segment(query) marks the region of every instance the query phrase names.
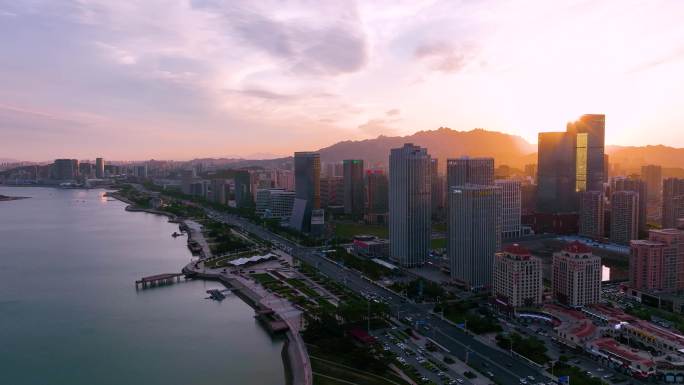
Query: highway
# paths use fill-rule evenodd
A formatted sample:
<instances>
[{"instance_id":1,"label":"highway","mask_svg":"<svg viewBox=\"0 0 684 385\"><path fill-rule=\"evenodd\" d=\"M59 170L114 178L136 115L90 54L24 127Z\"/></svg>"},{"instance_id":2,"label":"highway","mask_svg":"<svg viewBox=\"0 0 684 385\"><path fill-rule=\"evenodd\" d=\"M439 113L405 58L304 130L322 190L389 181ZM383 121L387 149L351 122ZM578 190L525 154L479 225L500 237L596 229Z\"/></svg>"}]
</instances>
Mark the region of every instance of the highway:
<instances>
[{"instance_id":1,"label":"highway","mask_svg":"<svg viewBox=\"0 0 684 385\"><path fill-rule=\"evenodd\" d=\"M358 272L342 266L324 257L317 248L303 247L287 239L245 219L234 215L221 213L207 208L207 212L213 218L241 228L265 240L279 243L290 249L288 253L294 257L313 266L329 278L360 294L370 294L382 298L388 303L393 314L399 319L411 318L422 323L421 332L448 349L452 355L473 366L483 373L490 373L497 382L504 385L520 385L520 378L526 378L528 384L549 383L550 379L544 378L541 371L529 363L485 343L455 326L430 313L430 309L423 305L412 303L364 277ZM530 376L536 380L530 381Z\"/></svg>"}]
</instances>

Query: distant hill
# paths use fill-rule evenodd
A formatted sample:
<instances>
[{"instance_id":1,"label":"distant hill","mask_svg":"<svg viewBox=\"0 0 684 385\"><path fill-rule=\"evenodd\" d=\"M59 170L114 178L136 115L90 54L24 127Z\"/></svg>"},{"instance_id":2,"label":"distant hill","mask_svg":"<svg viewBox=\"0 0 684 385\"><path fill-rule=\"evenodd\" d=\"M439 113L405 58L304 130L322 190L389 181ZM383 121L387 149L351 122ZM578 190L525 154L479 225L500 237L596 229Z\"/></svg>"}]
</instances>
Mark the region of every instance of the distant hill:
<instances>
[{"instance_id":1,"label":"distant hill","mask_svg":"<svg viewBox=\"0 0 684 385\"><path fill-rule=\"evenodd\" d=\"M443 127L435 130L421 131L405 136L380 136L374 139L342 141L319 150L322 162L328 163L341 161L345 159L363 159L366 163L366 167L385 167L388 162L390 149L400 147L405 143L412 143L427 148L431 156L440 159L440 168L443 173L446 158L462 156L489 156L495 158L497 166L503 164L521 169L527 164L537 163L537 146L528 142L519 136L481 129L476 129L469 131L458 131ZM637 173L642 164L658 164L664 167L664 176L684 176L684 148L675 148L661 145L639 147L607 146L606 151L609 155L611 164L619 164L623 168ZM232 168L253 167L271 168L284 166L292 163L292 156L273 159L212 159L219 165ZM193 161L206 161L211 159L197 159Z\"/></svg>"},{"instance_id":2,"label":"distant hill","mask_svg":"<svg viewBox=\"0 0 684 385\"><path fill-rule=\"evenodd\" d=\"M644 164L653 164L660 165L665 168L684 168L684 148L677 148L660 145L650 145L641 147L630 146L628 147L620 146L607 146L606 152L609 156L609 162L612 164L619 164L622 168L633 169L639 168Z\"/></svg>"},{"instance_id":3,"label":"distant hill","mask_svg":"<svg viewBox=\"0 0 684 385\"><path fill-rule=\"evenodd\" d=\"M440 161L440 169L444 169L444 163L447 158L462 156L487 156L494 157L497 165L504 164L515 167L521 168L532 159L532 163L536 162L536 156L531 156L536 150L536 146L529 143L521 137L482 129L476 129L469 131L458 131L447 128L441 128L434 130L417 132L413 135L392 137L380 136L374 139L355 141L344 141L319 150L322 162L337 162L347 159L362 159L367 162L367 167L383 166L387 165L390 149L400 147L405 143L411 143L427 148L432 158L437 157Z\"/></svg>"}]
</instances>

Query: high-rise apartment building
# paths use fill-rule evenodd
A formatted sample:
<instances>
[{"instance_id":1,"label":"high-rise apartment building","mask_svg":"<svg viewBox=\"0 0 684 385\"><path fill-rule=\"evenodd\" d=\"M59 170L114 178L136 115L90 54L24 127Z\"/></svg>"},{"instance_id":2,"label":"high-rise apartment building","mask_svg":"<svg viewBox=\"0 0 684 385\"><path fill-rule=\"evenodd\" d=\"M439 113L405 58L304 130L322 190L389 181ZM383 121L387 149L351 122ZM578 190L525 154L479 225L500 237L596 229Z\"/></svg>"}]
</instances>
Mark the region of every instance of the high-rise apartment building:
<instances>
[{"instance_id":1,"label":"high-rise apartment building","mask_svg":"<svg viewBox=\"0 0 684 385\"><path fill-rule=\"evenodd\" d=\"M390 257L402 266L411 267L423 264L430 250L431 238L431 185L430 156L426 149L412 144L406 144L402 147L391 150L389 160L389 215Z\"/></svg>"},{"instance_id":2,"label":"high-rise apartment building","mask_svg":"<svg viewBox=\"0 0 684 385\"><path fill-rule=\"evenodd\" d=\"M629 244L631 240L639 239L639 193L632 191L616 191L611 196L611 214L610 237L611 242L622 244Z\"/></svg>"},{"instance_id":3,"label":"high-rise apartment building","mask_svg":"<svg viewBox=\"0 0 684 385\"><path fill-rule=\"evenodd\" d=\"M604 165L605 161L605 115L590 114L581 116L578 121L569 123L565 132L548 132L539 134L538 149L538 211L545 213L573 212L577 210L577 193L584 191L602 191L606 178Z\"/></svg>"},{"instance_id":4,"label":"high-rise apartment building","mask_svg":"<svg viewBox=\"0 0 684 385\"><path fill-rule=\"evenodd\" d=\"M638 193L638 209L639 219L638 228L640 232L647 232L647 226L648 188L646 182L636 176L631 176L627 177L621 177L613 178L612 183L611 182L613 192L622 191L632 191Z\"/></svg>"},{"instance_id":5,"label":"high-rise apartment building","mask_svg":"<svg viewBox=\"0 0 684 385\"><path fill-rule=\"evenodd\" d=\"M235 199L236 207L240 208L244 207L248 207L252 206L253 202L252 187L252 178L250 172L246 170L237 170L234 175Z\"/></svg>"},{"instance_id":6,"label":"high-rise apartment building","mask_svg":"<svg viewBox=\"0 0 684 385\"><path fill-rule=\"evenodd\" d=\"M345 214L351 215L355 219L362 218L364 212L365 204L364 168L364 164L363 160L353 159L355 160L344 160L343 163L344 208Z\"/></svg>"},{"instance_id":7,"label":"high-rise apartment building","mask_svg":"<svg viewBox=\"0 0 684 385\"><path fill-rule=\"evenodd\" d=\"M444 202L444 198L446 190L444 184L444 178L439 174L438 167L438 158L431 158L431 184L432 182L431 190L432 198L431 196L432 214L432 218L442 218L444 210L445 203Z\"/></svg>"},{"instance_id":8,"label":"high-rise apartment building","mask_svg":"<svg viewBox=\"0 0 684 385\"><path fill-rule=\"evenodd\" d=\"M531 255L528 250L518 245L512 245L504 248L503 252L496 254L494 263L493 282L493 296L499 301L505 302L509 306L516 308L538 306L542 304L543 285L542 276L542 264L540 259Z\"/></svg>"},{"instance_id":9,"label":"high-rise apartment building","mask_svg":"<svg viewBox=\"0 0 684 385\"><path fill-rule=\"evenodd\" d=\"M647 186L648 200L657 201L661 198L662 186L663 179L662 176L662 167L659 165L646 165L641 167L641 178L646 182Z\"/></svg>"},{"instance_id":10,"label":"high-rise apartment building","mask_svg":"<svg viewBox=\"0 0 684 385\"><path fill-rule=\"evenodd\" d=\"M389 208L388 207L388 198L389 200L388 186L389 182L386 174L380 170L369 170L366 174L367 196L367 208L366 219L369 223L382 224L386 223L386 219Z\"/></svg>"},{"instance_id":11,"label":"high-rise apartment building","mask_svg":"<svg viewBox=\"0 0 684 385\"><path fill-rule=\"evenodd\" d=\"M565 247L559 252L554 253L552 268L552 282L554 299L563 304L573 307L580 307L600 302L601 296L601 278L602 269L600 257L593 255L590 248L579 242L573 242Z\"/></svg>"},{"instance_id":12,"label":"high-rise apartment building","mask_svg":"<svg viewBox=\"0 0 684 385\"><path fill-rule=\"evenodd\" d=\"M80 163L79 164L79 175L86 178L92 178L93 176L94 171L93 164L88 162L82 162Z\"/></svg>"},{"instance_id":13,"label":"high-rise apartment building","mask_svg":"<svg viewBox=\"0 0 684 385\"><path fill-rule=\"evenodd\" d=\"M105 166L105 162L103 158L96 158L95 170L95 174L96 178L100 179L105 177L105 169L104 171Z\"/></svg>"},{"instance_id":14,"label":"high-rise apartment building","mask_svg":"<svg viewBox=\"0 0 684 385\"><path fill-rule=\"evenodd\" d=\"M289 191L294 191L294 172L290 170L283 170L279 169L275 171L275 187L283 189Z\"/></svg>"},{"instance_id":15,"label":"high-rise apartment building","mask_svg":"<svg viewBox=\"0 0 684 385\"><path fill-rule=\"evenodd\" d=\"M450 261L451 278L472 289L486 288L492 286L492 276L495 253L501 248L501 235L502 195L501 188L495 186L465 185L449 187L448 192L449 207L447 249L447 254Z\"/></svg>"},{"instance_id":16,"label":"high-rise apartment building","mask_svg":"<svg viewBox=\"0 0 684 385\"><path fill-rule=\"evenodd\" d=\"M228 193L227 195L228 187L226 179L212 179L210 184L212 201L219 204L227 204L227 199Z\"/></svg>"},{"instance_id":17,"label":"high-rise apartment building","mask_svg":"<svg viewBox=\"0 0 684 385\"><path fill-rule=\"evenodd\" d=\"M522 211L521 207L522 203L521 196L521 182L517 180L507 179L500 179L495 181L495 185L501 189L502 197L502 237L505 239L515 238L521 236L521 221Z\"/></svg>"},{"instance_id":18,"label":"high-rise apartment building","mask_svg":"<svg viewBox=\"0 0 684 385\"><path fill-rule=\"evenodd\" d=\"M649 241L664 243L662 263L663 265L662 290L673 291L684 290L684 231L677 229L663 229L659 230L653 230L649 231Z\"/></svg>"},{"instance_id":19,"label":"high-rise apartment building","mask_svg":"<svg viewBox=\"0 0 684 385\"><path fill-rule=\"evenodd\" d=\"M321 177L320 182L320 199L322 208L326 208L333 206L344 207L344 198L345 190L344 177L340 176L327 176L325 177Z\"/></svg>"},{"instance_id":20,"label":"high-rise apartment building","mask_svg":"<svg viewBox=\"0 0 684 385\"><path fill-rule=\"evenodd\" d=\"M580 193L579 216L579 233L580 235L594 239L601 239L604 237L605 221L605 199L603 193L600 191L586 191Z\"/></svg>"},{"instance_id":21,"label":"high-rise apartment building","mask_svg":"<svg viewBox=\"0 0 684 385\"><path fill-rule=\"evenodd\" d=\"M320 173L321 169L320 154L313 152L295 152L294 160L295 178L295 195L296 197L291 218L291 226L301 232L309 233L312 232L312 211L320 209Z\"/></svg>"},{"instance_id":22,"label":"high-rise apartment building","mask_svg":"<svg viewBox=\"0 0 684 385\"><path fill-rule=\"evenodd\" d=\"M52 166L52 170L53 178L57 180L73 180L77 177L78 173L78 161L73 159L56 159Z\"/></svg>"},{"instance_id":23,"label":"high-rise apartment building","mask_svg":"<svg viewBox=\"0 0 684 385\"><path fill-rule=\"evenodd\" d=\"M633 240L630 244L630 252L629 271L630 287L639 290L663 290L664 266L663 261L664 243L650 240Z\"/></svg>"},{"instance_id":24,"label":"high-rise apartment building","mask_svg":"<svg viewBox=\"0 0 684 385\"><path fill-rule=\"evenodd\" d=\"M344 172L344 169L343 162L333 162L329 163L325 163L325 172L321 173L326 177L342 177Z\"/></svg>"},{"instance_id":25,"label":"high-rise apartment building","mask_svg":"<svg viewBox=\"0 0 684 385\"><path fill-rule=\"evenodd\" d=\"M486 186L490 186L494 184L494 158L478 158L462 157L460 158L447 159L447 188L455 186L462 186L470 184Z\"/></svg>"},{"instance_id":26,"label":"high-rise apartment building","mask_svg":"<svg viewBox=\"0 0 684 385\"><path fill-rule=\"evenodd\" d=\"M684 218L684 179L674 178L668 178L663 181L662 188L662 228L676 228L679 218Z\"/></svg>"}]
</instances>

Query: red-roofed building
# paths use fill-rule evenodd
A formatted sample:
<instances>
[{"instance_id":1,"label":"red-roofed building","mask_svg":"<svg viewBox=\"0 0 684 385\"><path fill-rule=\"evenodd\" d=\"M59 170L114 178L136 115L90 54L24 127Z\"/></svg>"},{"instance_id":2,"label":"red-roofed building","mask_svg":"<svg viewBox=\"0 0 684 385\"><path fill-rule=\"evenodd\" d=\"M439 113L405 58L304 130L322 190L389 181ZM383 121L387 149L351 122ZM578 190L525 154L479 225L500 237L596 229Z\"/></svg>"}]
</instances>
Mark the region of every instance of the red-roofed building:
<instances>
[{"instance_id":1,"label":"red-roofed building","mask_svg":"<svg viewBox=\"0 0 684 385\"><path fill-rule=\"evenodd\" d=\"M552 269L552 283L554 299L560 303L573 307L580 307L600 302L601 294L601 277L602 269L600 257L593 255L589 247L579 242L575 241L564 247L562 251L554 253Z\"/></svg>"},{"instance_id":2,"label":"red-roofed building","mask_svg":"<svg viewBox=\"0 0 684 385\"><path fill-rule=\"evenodd\" d=\"M601 338L590 342L588 352L605 363L622 367L629 370L635 377L642 378L647 378L656 374L656 365L649 355L644 352L632 349L630 347L621 344L611 338Z\"/></svg>"},{"instance_id":3,"label":"red-roofed building","mask_svg":"<svg viewBox=\"0 0 684 385\"><path fill-rule=\"evenodd\" d=\"M499 300L514 308L519 307L523 307L538 306L542 304L543 285L542 284L542 269L541 260L531 255L529 251L518 244L514 244L506 247L503 252L495 255L494 267L493 290L494 297Z\"/></svg>"},{"instance_id":4,"label":"red-roofed building","mask_svg":"<svg viewBox=\"0 0 684 385\"><path fill-rule=\"evenodd\" d=\"M372 336L368 334L365 330L359 328L355 328L349 331L349 335L353 337L354 339L363 344L368 345L373 343L377 340Z\"/></svg>"},{"instance_id":5,"label":"red-roofed building","mask_svg":"<svg viewBox=\"0 0 684 385\"><path fill-rule=\"evenodd\" d=\"M592 252L591 248L584 244L578 241L573 241L564 247L563 250L568 252L577 254L580 253L590 253Z\"/></svg>"}]
</instances>

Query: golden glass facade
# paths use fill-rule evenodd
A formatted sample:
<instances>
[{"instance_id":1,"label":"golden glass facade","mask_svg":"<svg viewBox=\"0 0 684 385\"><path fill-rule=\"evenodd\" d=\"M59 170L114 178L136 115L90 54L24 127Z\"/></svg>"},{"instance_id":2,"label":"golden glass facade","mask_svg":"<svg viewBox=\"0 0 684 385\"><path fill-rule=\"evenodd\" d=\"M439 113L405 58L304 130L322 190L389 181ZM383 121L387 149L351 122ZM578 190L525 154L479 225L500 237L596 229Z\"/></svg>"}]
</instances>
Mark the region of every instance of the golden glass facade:
<instances>
[{"instance_id":1,"label":"golden glass facade","mask_svg":"<svg viewBox=\"0 0 684 385\"><path fill-rule=\"evenodd\" d=\"M575 188L576 192L586 191L587 187L588 155L588 133L578 133L576 136L576 184Z\"/></svg>"}]
</instances>

